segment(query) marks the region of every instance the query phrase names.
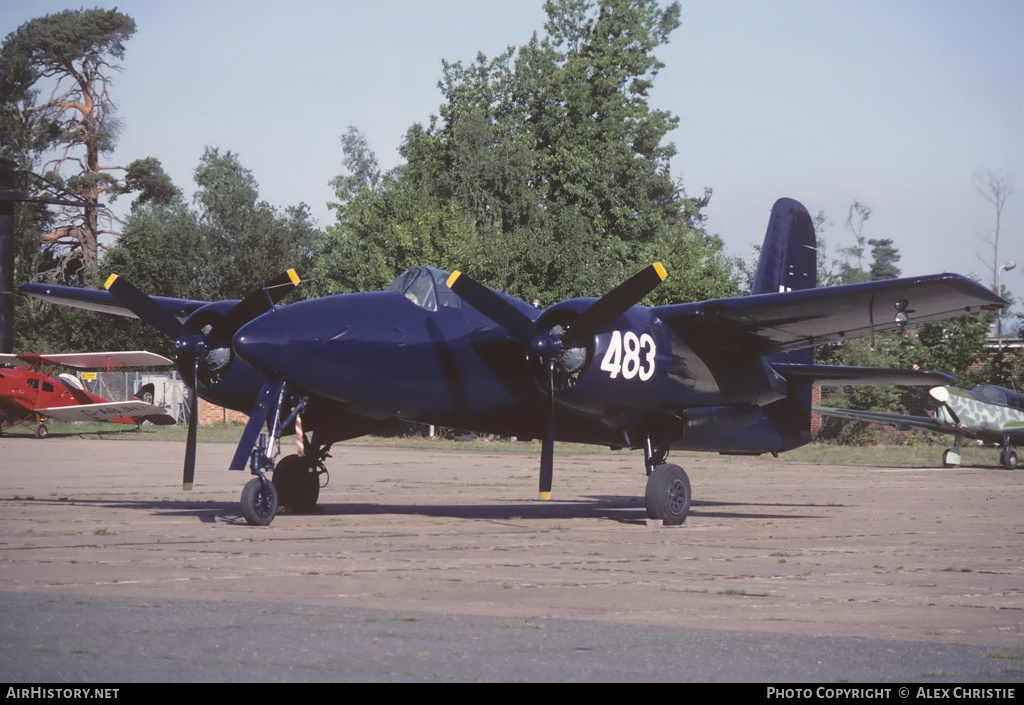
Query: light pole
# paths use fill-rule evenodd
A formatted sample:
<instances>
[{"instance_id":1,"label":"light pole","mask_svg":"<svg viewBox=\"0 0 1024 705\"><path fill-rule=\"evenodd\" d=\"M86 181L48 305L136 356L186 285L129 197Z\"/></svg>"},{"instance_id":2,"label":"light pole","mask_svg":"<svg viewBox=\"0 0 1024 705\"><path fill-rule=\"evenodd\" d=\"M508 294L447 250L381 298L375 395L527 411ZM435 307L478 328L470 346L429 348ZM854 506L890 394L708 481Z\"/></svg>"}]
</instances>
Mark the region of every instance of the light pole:
<instances>
[{"instance_id":1,"label":"light pole","mask_svg":"<svg viewBox=\"0 0 1024 705\"><path fill-rule=\"evenodd\" d=\"M995 275L995 293L1001 297L1000 276L1001 272L1013 270L1016 266L1015 261L1008 261L1007 263L997 268ZM997 315L997 333L998 347L1001 352L1001 346L1002 334L1001 325L1002 311L1000 310Z\"/></svg>"}]
</instances>

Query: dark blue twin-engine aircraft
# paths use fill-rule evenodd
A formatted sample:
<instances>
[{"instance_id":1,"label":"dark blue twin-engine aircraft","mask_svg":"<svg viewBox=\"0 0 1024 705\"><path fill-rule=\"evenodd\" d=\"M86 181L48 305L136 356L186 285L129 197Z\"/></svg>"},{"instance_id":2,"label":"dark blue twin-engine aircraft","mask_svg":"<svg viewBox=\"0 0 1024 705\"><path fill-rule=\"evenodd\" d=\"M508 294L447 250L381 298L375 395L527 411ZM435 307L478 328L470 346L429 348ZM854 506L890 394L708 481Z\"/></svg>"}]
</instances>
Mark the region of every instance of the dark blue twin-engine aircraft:
<instances>
[{"instance_id":1,"label":"dark blue twin-engine aircraft","mask_svg":"<svg viewBox=\"0 0 1024 705\"><path fill-rule=\"evenodd\" d=\"M690 449L740 455L779 453L810 441L811 384L948 384L951 376L927 371L814 366L813 347L890 329L1004 306L1006 302L975 282L952 273L816 289L816 242L812 221L802 204L782 198L773 208L751 296L653 307L637 304L667 276L660 263L646 268L598 299L577 297L541 310L477 283L468 276L419 266L401 274L385 291L337 295L280 306L278 302L300 283L292 270L237 301L207 302L148 296L121 278L111 277L104 292L27 283L21 291L48 301L140 318L176 340L177 364L185 380L203 399L251 414L230 468L253 473L242 493L242 514L251 524L270 524L280 503L304 511L316 505L330 445L375 431L393 419L541 440L540 497L550 497L555 440L644 450L647 514L668 524L681 524L690 510L691 487L684 469L666 462L671 449ZM282 435L296 433L297 421L304 455L288 455L275 464L270 452ZM194 474L196 413L191 413L183 483L190 488Z\"/></svg>"}]
</instances>

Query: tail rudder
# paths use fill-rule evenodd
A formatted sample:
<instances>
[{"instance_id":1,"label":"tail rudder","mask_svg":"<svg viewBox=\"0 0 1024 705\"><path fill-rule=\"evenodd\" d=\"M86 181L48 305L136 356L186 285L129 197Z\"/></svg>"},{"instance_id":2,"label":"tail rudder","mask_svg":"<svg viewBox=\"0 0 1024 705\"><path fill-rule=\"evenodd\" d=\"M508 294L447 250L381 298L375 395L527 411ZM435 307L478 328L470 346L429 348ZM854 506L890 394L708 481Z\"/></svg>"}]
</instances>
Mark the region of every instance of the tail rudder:
<instances>
[{"instance_id":1,"label":"tail rudder","mask_svg":"<svg viewBox=\"0 0 1024 705\"><path fill-rule=\"evenodd\" d=\"M751 294L776 293L815 288L817 279L817 247L813 222L806 208L795 199L781 198L773 205ZM810 440L811 401L812 389L811 384L789 384L787 396L762 408L773 430L782 440L782 450L790 449L804 444ZM768 359L772 362L812 364L814 359L813 348L806 348L772 356Z\"/></svg>"},{"instance_id":2,"label":"tail rudder","mask_svg":"<svg viewBox=\"0 0 1024 705\"><path fill-rule=\"evenodd\" d=\"M806 208L798 201L788 198L781 198L773 205L755 276L751 294L774 293L815 288L817 276L817 260L816 237L812 220Z\"/></svg>"}]
</instances>

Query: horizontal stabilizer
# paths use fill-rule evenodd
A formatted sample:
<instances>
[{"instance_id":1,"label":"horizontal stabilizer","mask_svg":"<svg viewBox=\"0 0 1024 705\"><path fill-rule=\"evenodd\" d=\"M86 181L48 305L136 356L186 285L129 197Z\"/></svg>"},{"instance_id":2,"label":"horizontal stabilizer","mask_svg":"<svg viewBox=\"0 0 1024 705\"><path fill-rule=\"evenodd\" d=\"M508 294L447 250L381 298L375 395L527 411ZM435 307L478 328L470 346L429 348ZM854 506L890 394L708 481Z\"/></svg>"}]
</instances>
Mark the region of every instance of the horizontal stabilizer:
<instances>
[{"instance_id":1,"label":"horizontal stabilizer","mask_svg":"<svg viewBox=\"0 0 1024 705\"><path fill-rule=\"evenodd\" d=\"M815 384L823 386L870 385L937 386L955 383L955 378L951 373L929 370L881 368L781 363L772 363L772 367L790 383L801 384Z\"/></svg>"}]
</instances>

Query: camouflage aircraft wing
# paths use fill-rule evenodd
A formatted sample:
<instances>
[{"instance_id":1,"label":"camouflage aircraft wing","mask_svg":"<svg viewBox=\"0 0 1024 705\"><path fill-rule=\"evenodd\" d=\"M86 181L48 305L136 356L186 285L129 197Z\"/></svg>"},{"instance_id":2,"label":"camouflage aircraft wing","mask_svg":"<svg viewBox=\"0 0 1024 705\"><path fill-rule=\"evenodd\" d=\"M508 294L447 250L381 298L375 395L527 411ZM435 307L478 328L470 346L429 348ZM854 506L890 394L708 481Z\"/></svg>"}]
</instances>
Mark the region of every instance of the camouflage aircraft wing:
<instances>
[{"instance_id":1,"label":"camouflage aircraft wing","mask_svg":"<svg viewBox=\"0 0 1024 705\"><path fill-rule=\"evenodd\" d=\"M1007 302L977 282L957 274L942 274L758 295L655 307L653 312L668 324L691 346L708 351L756 351L765 355L862 337L897 327L895 319L898 309L906 313L909 325L954 317L977 311L1002 309Z\"/></svg>"},{"instance_id":2,"label":"camouflage aircraft wing","mask_svg":"<svg viewBox=\"0 0 1024 705\"><path fill-rule=\"evenodd\" d=\"M851 420L882 425L889 425L901 431L907 431L915 428L940 433L954 434L958 432L963 432L965 436L971 437L968 429L958 429L953 425L932 417L924 417L882 412L820 407L813 407L812 411L818 414Z\"/></svg>"},{"instance_id":3,"label":"camouflage aircraft wing","mask_svg":"<svg viewBox=\"0 0 1024 705\"><path fill-rule=\"evenodd\" d=\"M113 419L130 418L138 422L146 420L157 425L171 425L177 422L163 407L141 401L132 401L115 402L34 409L36 413L46 417L62 421L109 421Z\"/></svg>"}]
</instances>

